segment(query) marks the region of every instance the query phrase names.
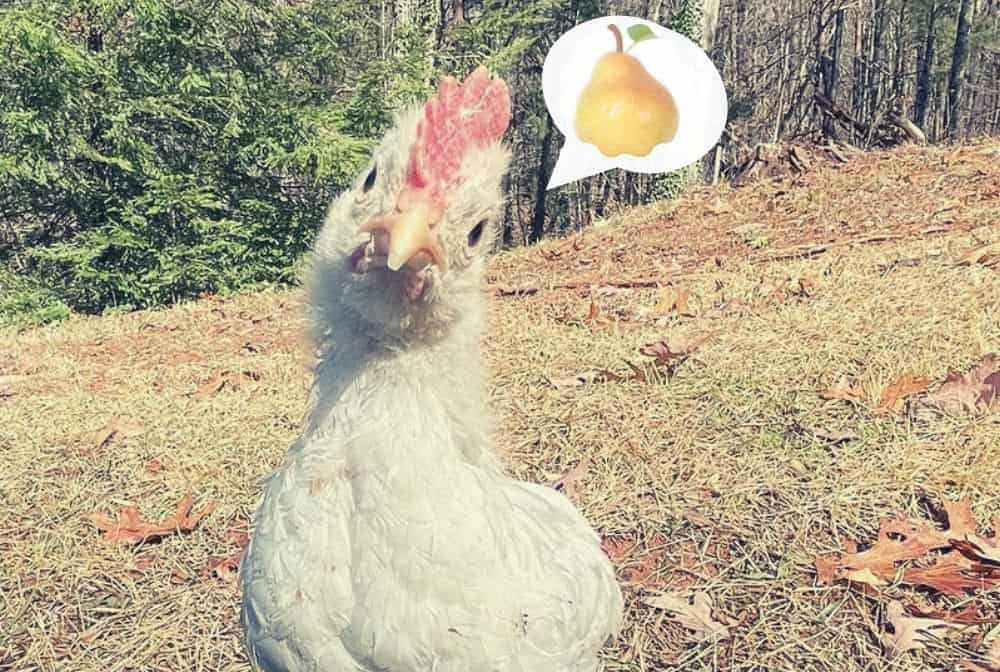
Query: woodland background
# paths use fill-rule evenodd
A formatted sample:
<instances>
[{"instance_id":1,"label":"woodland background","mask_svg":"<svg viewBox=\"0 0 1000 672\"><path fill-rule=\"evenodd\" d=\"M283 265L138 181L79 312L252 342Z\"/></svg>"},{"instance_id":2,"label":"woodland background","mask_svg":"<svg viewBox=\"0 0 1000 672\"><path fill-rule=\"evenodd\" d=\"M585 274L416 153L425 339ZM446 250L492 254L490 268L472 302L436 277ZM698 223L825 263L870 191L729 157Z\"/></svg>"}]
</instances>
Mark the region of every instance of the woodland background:
<instances>
[{"instance_id":1,"label":"woodland background","mask_svg":"<svg viewBox=\"0 0 1000 672\"><path fill-rule=\"evenodd\" d=\"M96 313L161 305L208 292L227 292L261 283L294 282L329 199L351 182L398 107L427 96L440 74L464 75L483 62L509 82L514 99L512 168L506 181L505 246L516 246L585 226L623 207L674 196L689 180L737 178L762 147L792 141L865 148L907 142L951 142L1000 132L1000 6L998 0L437 0L132 0L17 0L0 4L0 323L32 324L62 318L74 311ZM547 193L543 189L562 141L543 105L540 77L548 47L572 25L609 13L644 17L683 32L703 45L722 73L730 99L730 119L722 140L698 168L656 178L611 171Z\"/></svg>"}]
</instances>

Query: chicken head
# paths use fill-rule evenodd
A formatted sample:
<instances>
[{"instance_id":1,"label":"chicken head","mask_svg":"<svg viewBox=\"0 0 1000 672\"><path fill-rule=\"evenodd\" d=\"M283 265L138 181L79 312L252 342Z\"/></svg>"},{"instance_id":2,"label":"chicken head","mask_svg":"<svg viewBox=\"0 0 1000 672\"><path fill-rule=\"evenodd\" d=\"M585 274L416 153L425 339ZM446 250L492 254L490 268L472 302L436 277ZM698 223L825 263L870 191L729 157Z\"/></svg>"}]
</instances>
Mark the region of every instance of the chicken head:
<instances>
[{"instance_id":1,"label":"chicken head","mask_svg":"<svg viewBox=\"0 0 1000 672\"><path fill-rule=\"evenodd\" d=\"M502 198L499 186L509 161L509 152L500 142L510 120L510 100L507 85L480 67L462 82L450 77L442 78L437 92L424 105L401 112L352 188L334 200L317 243L311 281L314 306L322 310L321 322L362 330L374 337L406 338L441 332L481 299L482 261L498 239Z\"/></svg>"}]
</instances>

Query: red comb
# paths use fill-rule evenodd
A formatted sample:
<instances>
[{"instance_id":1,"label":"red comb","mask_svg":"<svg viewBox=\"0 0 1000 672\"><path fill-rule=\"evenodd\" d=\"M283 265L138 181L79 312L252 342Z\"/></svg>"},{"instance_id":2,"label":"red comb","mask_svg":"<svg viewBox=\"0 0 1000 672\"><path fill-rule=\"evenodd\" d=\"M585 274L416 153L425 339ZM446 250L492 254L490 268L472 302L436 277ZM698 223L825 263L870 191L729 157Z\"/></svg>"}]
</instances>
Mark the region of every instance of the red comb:
<instances>
[{"instance_id":1,"label":"red comb","mask_svg":"<svg viewBox=\"0 0 1000 672\"><path fill-rule=\"evenodd\" d=\"M406 186L418 189L428 188L434 201L442 203L448 188L453 184L466 152L471 148L478 148L500 139L507 127L510 119L510 98L506 83L500 79L492 80L486 68L481 65L460 84L454 77L445 77L440 81L438 93L430 98L424 106L424 116L419 122L416 139L410 153L406 176Z\"/></svg>"}]
</instances>

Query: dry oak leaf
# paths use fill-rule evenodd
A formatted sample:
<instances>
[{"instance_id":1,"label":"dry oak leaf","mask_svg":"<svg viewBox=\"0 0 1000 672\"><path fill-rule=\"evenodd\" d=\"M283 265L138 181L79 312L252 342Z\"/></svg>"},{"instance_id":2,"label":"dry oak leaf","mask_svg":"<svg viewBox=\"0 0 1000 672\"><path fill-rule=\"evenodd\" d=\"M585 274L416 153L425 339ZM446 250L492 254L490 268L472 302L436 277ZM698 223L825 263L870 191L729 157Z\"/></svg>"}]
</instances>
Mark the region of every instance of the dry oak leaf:
<instances>
[{"instance_id":1,"label":"dry oak leaf","mask_svg":"<svg viewBox=\"0 0 1000 672\"><path fill-rule=\"evenodd\" d=\"M570 499L574 501L579 501L579 493L577 489L577 485L586 474L590 463L590 458L586 458L581 460L578 464L550 483L551 487L564 493Z\"/></svg>"},{"instance_id":2,"label":"dry oak leaf","mask_svg":"<svg viewBox=\"0 0 1000 672\"><path fill-rule=\"evenodd\" d=\"M235 584L238 577L238 572L245 552L245 548L227 556L209 556L208 558L204 575L209 576L213 576L228 584Z\"/></svg>"},{"instance_id":3,"label":"dry oak leaf","mask_svg":"<svg viewBox=\"0 0 1000 672\"><path fill-rule=\"evenodd\" d=\"M995 536L992 540L976 535L967 535L965 539L951 541L953 547L964 556L974 561L978 561L997 565L1000 573L1000 540ZM1000 522L994 521L993 526L995 533L1000 527Z\"/></svg>"},{"instance_id":4,"label":"dry oak leaf","mask_svg":"<svg viewBox=\"0 0 1000 672\"><path fill-rule=\"evenodd\" d=\"M934 639L939 638L957 625L938 619L909 616L900 602L894 600L888 604L886 611L887 622L892 625L892 632L883 632L880 638L883 644L892 655L897 655L910 651L924 648L925 644Z\"/></svg>"},{"instance_id":5,"label":"dry oak leaf","mask_svg":"<svg viewBox=\"0 0 1000 672\"><path fill-rule=\"evenodd\" d=\"M923 376L915 376L907 374L889 384L881 394L878 406L873 410L877 413L886 414L900 410L906 398L926 391L930 383L929 379Z\"/></svg>"},{"instance_id":6,"label":"dry oak leaf","mask_svg":"<svg viewBox=\"0 0 1000 672\"><path fill-rule=\"evenodd\" d=\"M996 616L985 616L975 604L969 604L961 610L955 612L944 610L932 610L926 611L912 605L907 607L907 612L909 615L927 618L932 618L965 625L971 625L987 623L997 623L1000 617Z\"/></svg>"},{"instance_id":7,"label":"dry oak leaf","mask_svg":"<svg viewBox=\"0 0 1000 672\"><path fill-rule=\"evenodd\" d=\"M982 357L979 363L964 375L951 370L938 390L925 396L926 401L948 413L968 412L973 413L985 411L1000 400L1000 356L996 353L988 353Z\"/></svg>"},{"instance_id":8,"label":"dry oak leaf","mask_svg":"<svg viewBox=\"0 0 1000 672\"><path fill-rule=\"evenodd\" d=\"M902 577L904 583L928 587L948 595L963 595L966 591L989 590L993 587L1000 585L1000 566L994 571L990 566L970 560L957 552L952 551L938 558L930 567L912 567L904 570Z\"/></svg>"},{"instance_id":9,"label":"dry oak leaf","mask_svg":"<svg viewBox=\"0 0 1000 672\"><path fill-rule=\"evenodd\" d=\"M189 494L178 503L175 513L158 523L151 523L143 519L138 510L129 506L121 507L115 519L99 511L85 514L84 518L104 532L103 540L110 542L133 545L162 538L177 533L192 531L204 517L211 513L217 507L214 502L207 503L198 513L192 513L194 498Z\"/></svg>"},{"instance_id":10,"label":"dry oak leaf","mask_svg":"<svg viewBox=\"0 0 1000 672\"><path fill-rule=\"evenodd\" d=\"M700 641L722 640L730 638L729 628L723 623L715 619L712 614L712 600L707 593L700 591L681 593L662 593L657 595L641 598L643 603L652 607L670 612L676 617L679 623L687 629L693 631L695 640Z\"/></svg>"},{"instance_id":11,"label":"dry oak leaf","mask_svg":"<svg viewBox=\"0 0 1000 672\"><path fill-rule=\"evenodd\" d=\"M614 319L603 313L596 301L593 292L590 297L590 302L587 316L584 318L586 323L596 326L605 326L615 323Z\"/></svg>"},{"instance_id":12,"label":"dry oak leaf","mask_svg":"<svg viewBox=\"0 0 1000 672\"><path fill-rule=\"evenodd\" d=\"M977 534L975 522L968 500L944 502L943 506L948 519L948 528L941 530L925 523L911 521L899 516L882 519L876 543L864 551L857 551L857 545L849 542L845 551L818 556L815 560L818 581L822 584L831 584L840 579L873 585L894 580L902 562L926 559L935 551L946 551L935 556L935 562L929 566L909 567L902 572L902 581L909 584L926 586L947 594L962 594L965 590L986 589L1000 585L1000 566L992 566L984 549L995 549L993 542ZM963 553L978 553L972 558L967 558Z\"/></svg>"},{"instance_id":13,"label":"dry oak leaf","mask_svg":"<svg viewBox=\"0 0 1000 672\"><path fill-rule=\"evenodd\" d=\"M236 527L229 530L225 536L225 540L238 546L238 551L225 556L209 556L204 575L216 577L228 584L235 584L240 567L250 541L245 520Z\"/></svg>"},{"instance_id":14,"label":"dry oak leaf","mask_svg":"<svg viewBox=\"0 0 1000 672\"><path fill-rule=\"evenodd\" d=\"M820 392L819 396L825 400L844 400L860 404L863 400L863 392L855 381L844 375L835 385Z\"/></svg>"}]
</instances>

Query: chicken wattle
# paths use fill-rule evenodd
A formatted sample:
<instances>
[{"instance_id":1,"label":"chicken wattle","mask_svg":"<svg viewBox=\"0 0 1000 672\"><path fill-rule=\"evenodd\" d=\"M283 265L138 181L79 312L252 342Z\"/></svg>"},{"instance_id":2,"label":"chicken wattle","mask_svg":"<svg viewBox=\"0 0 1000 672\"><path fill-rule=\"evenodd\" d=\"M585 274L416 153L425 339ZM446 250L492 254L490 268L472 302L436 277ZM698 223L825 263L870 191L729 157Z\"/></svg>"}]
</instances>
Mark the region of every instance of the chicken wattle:
<instances>
[{"instance_id":1,"label":"chicken wattle","mask_svg":"<svg viewBox=\"0 0 1000 672\"><path fill-rule=\"evenodd\" d=\"M263 671L526 672L592 671L600 668L599 649L620 627L623 600L611 566L589 524L560 492L507 477L492 448L491 423L480 344L488 304L481 287L483 260L497 238L501 180L510 156L500 141L509 121L510 103L506 85L480 68L461 83L448 77L426 105L401 114L355 185L333 202L316 245L309 285L311 316L320 357L303 432L266 484L241 572L243 592L242 620L251 661Z\"/></svg>"}]
</instances>

